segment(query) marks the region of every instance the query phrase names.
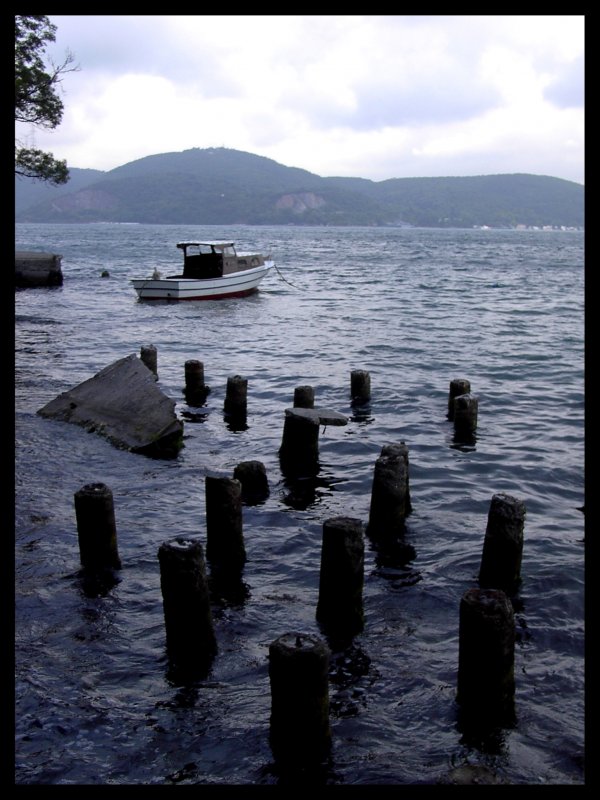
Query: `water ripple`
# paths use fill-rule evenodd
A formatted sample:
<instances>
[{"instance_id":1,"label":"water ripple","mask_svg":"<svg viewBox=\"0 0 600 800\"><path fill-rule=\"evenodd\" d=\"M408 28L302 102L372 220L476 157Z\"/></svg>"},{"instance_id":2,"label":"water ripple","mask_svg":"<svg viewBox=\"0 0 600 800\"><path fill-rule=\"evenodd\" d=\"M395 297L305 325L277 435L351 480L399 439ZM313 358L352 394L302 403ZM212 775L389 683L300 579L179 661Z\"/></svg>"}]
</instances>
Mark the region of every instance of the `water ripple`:
<instances>
[{"instance_id":1,"label":"water ripple","mask_svg":"<svg viewBox=\"0 0 600 800\"><path fill-rule=\"evenodd\" d=\"M583 783L583 538L583 236L564 232L452 231L239 227L227 231L240 245L272 252L288 284L273 274L258 294L241 300L155 305L136 302L129 278L178 263L175 241L196 237L223 238L222 229L169 226L16 225L18 249L38 247L63 253L64 285L52 290L28 290L15 293L16 410L15 511L16 636L16 782L20 784L286 784L274 767L269 745L268 644L293 629L324 636L316 620L323 521L336 515L368 520L375 462L385 444L404 441L409 449L412 513L405 521L403 559L381 551L365 538L363 596L366 627L345 651L335 644L330 673L332 760L316 780L323 784L441 784L465 769L509 784ZM162 542L181 535L206 542L205 475L231 475L238 462L256 459L264 463L271 493L260 505L242 508L247 560L239 595L213 599L218 652L205 681L177 686L169 672L157 552ZM455 695L460 597L477 583L490 500L498 491L515 495L527 504L521 583L515 600L516 632L517 726L474 748L458 732ZM185 424L185 446L176 460L162 463L116 449L101 437L36 415L41 405L147 343L157 346L159 383ZM73 493L87 482L105 482L113 491L122 570L105 593L87 593L79 562ZM313 385L316 403L347 415L348 425L320 429L318 473L297 481L282 474L279 459L285 409L292 406L295 386ZM447 417L449 381L466 377L478 402L478 429L469 442L458 437ZM236 373L248 378L247 426L233 431L223 412L227 378ZM191 358L202 360L210 393L201 408L189 408L184 397L184 363ZM357 368L370 372L372 396L365 406L352 405L349 375Z\"/></svg>"}]
</instances>

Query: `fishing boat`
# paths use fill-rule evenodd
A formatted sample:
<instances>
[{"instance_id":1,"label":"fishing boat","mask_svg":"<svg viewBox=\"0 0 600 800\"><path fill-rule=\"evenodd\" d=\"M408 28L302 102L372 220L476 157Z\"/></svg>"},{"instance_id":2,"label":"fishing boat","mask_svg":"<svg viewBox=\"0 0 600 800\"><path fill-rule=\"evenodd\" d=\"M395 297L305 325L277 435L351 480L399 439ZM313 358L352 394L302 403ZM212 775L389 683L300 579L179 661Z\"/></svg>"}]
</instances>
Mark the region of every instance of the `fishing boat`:
<instances>
[{"instance_id":1,"label":"fishing boat","mask_svg":"<svg viewBox=\"0 0 600 800\"><path fill-rule=\"evenodd\" d=\"M131 282L140 300L206 300L245 296L254 293L263 279L274 266L274 261L258 253L237 253L234 242L226 241L215 241L199 242L185 241L177 243L177 247L183 251L183 270L181 274L163 276L156 268L150 278L134 278Z\"/></svg>"}]
</instances>

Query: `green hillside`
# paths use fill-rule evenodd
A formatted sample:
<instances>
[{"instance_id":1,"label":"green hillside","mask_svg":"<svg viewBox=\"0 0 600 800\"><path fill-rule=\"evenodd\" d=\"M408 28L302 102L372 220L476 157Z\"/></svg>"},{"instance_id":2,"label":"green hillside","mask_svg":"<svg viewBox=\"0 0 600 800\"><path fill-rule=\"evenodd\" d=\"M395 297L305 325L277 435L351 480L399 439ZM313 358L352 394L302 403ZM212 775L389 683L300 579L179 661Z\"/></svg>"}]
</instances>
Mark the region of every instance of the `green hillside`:
<instances>
[{"instance_id":1,"label":"green hillside","mask_svg":"<svg viewBox=\"0 0 600 800\"><path fill-rule=\"evenodd\" d=\"M93 170L72 170L69 184L57 188L16 178L15 184L15 205L17 222L89 222L108 221L170 224L329 225L409 225L425 227L513 227L520 226L584 227L584 187L578 184L553 177L522 174L466 177L404 178L376 182L361 178L321 177L302 169L288 167L264 157L225 148L193 149L181 152L152 155L103 173Z\"/></svg>"},{"instance_id":2,"label":"green hillside","mask_svg":"<svg viewBox=\"0 0 600 800\"><path fill-rule=\"evenodd\" d=\"M90 169L75 169L70 169L70 178L67 184L56 186L43 182L15 176L15 210L17 215L25 209L33 205L39 204L45 200L52 200L57 196L77 191L98 180L105 174L101 171Z\"/></svg>"}]
</instances>

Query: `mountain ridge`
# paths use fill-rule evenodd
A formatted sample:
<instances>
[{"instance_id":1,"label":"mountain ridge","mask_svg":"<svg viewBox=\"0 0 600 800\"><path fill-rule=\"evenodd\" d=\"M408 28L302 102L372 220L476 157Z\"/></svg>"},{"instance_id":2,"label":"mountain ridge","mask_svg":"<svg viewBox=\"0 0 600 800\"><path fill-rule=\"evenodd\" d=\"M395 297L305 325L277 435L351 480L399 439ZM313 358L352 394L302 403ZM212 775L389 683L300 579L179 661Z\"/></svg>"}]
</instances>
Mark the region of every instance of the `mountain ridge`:
<instances>
[{"instance_id":1,"label":"mountain ridge","mask_svg":"<svg viewBox=\"0 0 600 800\"><path fill-rule=\"evenodd\" d=\"M56 187L15 177L15 222L75 223L88 222L132 222L161 224L342 225L445 227L584 227L584 186L563 179L522 173L490 175L410 178L392 178L377 182L359 177L322 177L301 168L284 166L269 158L226 148L193 149L147 156L106 171L71 168L69 184Z\"/></svg>"}]
</instances>

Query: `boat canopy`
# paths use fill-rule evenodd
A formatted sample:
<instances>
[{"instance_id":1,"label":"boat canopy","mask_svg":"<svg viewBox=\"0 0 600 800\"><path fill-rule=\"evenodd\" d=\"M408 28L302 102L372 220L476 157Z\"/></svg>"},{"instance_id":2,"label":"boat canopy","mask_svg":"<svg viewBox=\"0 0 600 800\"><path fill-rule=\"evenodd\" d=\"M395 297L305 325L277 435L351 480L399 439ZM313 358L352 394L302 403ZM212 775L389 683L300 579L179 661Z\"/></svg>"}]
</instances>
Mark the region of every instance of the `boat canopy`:
<instances>
[{"instance_id":1,"label":"boat canopy","mask_svg":"<svg viewBox=\"0 0 600 800\"><path fill-rule=\"evenodd\" d=\"M208 247L216 251L223 251L228 248L234 248L234 243L229 241L207 241L203 242L195 241L185 241L177 243L177 247L185 250L186 248L191 246L200 247Z\"/></svg>"}]
</instances>

